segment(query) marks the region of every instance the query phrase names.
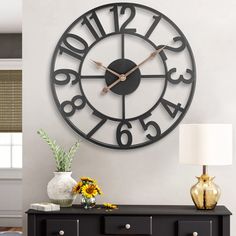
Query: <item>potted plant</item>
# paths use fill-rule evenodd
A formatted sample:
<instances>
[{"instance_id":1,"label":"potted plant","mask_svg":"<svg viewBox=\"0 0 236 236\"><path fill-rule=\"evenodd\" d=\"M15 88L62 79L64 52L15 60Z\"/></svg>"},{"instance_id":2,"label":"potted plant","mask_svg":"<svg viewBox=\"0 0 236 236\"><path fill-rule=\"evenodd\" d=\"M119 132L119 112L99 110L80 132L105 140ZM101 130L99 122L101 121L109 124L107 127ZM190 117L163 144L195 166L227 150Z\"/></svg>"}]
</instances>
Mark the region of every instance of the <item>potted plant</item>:
<instances>
[{"instance_id":1,"label":"potted plant","mask_svg":"<svg viewBox=\"0 0 236 236\"><path fill-rule=\"evenodd\" d=\"M53 203L58 204L62 207L70 207L72 204L75 197L71 192L71 190L76 183L76 181L71 177L72 171L71 173L71 168L73 159L76 152L79 147L79 142L77 142L73 145L71 147L67 152L61 146L57 144L55 140L52 140L44 130L40 128L37 132L42 138L49 146L53 154L54 158L56 162L56 171L54 172L54 176L50 181L47 186L47 191L49 199Z\"/></svg>"}]
</instances>

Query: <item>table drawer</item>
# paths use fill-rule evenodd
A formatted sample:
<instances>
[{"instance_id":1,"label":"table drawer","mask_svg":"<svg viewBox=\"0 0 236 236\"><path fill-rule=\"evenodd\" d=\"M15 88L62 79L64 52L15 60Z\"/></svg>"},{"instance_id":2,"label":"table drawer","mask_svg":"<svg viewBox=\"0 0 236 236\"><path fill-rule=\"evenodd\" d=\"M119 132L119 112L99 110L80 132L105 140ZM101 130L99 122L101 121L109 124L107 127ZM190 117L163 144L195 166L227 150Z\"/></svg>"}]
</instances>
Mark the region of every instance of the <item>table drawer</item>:
<instances>
[{"instance_id":1,"label":"table drawer","mask_svg":"<svg viewBox=\"0 0 236 236\"><path fill-rule=\"evenodd\" d=\"M47 220L46 221L46 230L47 236L79 236L79 220L58 219L49 219Z\"/></svg>"},{"instance_id":2,"label":"table drawer","mask_svg":"<svg viewBox=\"0 0 236 236\"><path fill-rule=\"evenodd\" d=\"M108 216L103 220L105 220L104 231L105 234L121 235L125 234L126 235L152 235L152 217L150 216Z\"/></svg>"},{"instance_id":3,"label":"table drawer","mask_svg":"<svg viewBox=\"0 0 236 236\"><path fill-rule=\"evenodd\" d=\"M212 222L211 220L201 221L196 221L185 220L181 221L178 221L178 236L212 236ZM193 233L196 232L195 234Z\"/></svg>"}]
</instances>

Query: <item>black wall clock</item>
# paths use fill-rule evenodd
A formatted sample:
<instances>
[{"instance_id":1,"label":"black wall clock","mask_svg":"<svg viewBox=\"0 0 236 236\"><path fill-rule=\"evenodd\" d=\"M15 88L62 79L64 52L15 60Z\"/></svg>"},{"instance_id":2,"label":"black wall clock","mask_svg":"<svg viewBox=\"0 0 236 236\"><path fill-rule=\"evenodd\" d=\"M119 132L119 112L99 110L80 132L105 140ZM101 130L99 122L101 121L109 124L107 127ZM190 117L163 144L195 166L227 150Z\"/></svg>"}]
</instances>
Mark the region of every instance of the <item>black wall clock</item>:
<instances>
[{"instance_id":1,"label":"black wall clock","mask_svg":"<svg viewBox=\"0 0 236 236\"><path fill-rule=\"evenodd\" d=\"M191 103L194 93L196 78L196 69L193 54L187 39L181 31L171 20L161 13L149 7L140 4L123 2L104 5L91 10L81 16L70 25L63 34L56 45L51 64L51 87L54 99L59 110L64 119L74 131L93 143L109 148L120 149L131 149L146 146L159 140L172 131L180 122L186 113Z\"/></svg>"}]
</instances>

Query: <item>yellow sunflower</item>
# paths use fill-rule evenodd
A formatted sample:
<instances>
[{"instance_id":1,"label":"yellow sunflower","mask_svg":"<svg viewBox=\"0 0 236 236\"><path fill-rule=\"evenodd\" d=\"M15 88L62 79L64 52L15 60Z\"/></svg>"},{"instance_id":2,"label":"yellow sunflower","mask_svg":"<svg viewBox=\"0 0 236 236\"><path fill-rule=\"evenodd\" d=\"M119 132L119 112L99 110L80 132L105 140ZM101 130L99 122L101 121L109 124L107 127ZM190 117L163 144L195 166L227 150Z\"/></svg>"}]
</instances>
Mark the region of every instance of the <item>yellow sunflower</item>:
<instances>
[{"instance_id":1,"label":"yellow sunflower","mask_svg":"<svg viewBox=\"0 0 236 236\"><path fill-rule=\"evenodd\" d=\"M81 192L84 197L89 198L95 197L98 193L96 185L92 184L87 184L82 187L82 191Z\"/></svg>"},{"instance_id":2,"label":"yellow sunflower","mask_svg":"<svg viewBox=\"0 0 236 236\"><path fill-rule=\"evenodd\" d=\"M81 181L89 182L93 183L97 183L95 182L97 181L89 177L81 177Z\"/></svg>"},{"instance_id":3,"label":"yellow sunflower","mask_svg":"<svg viewBox=\"0 0 236 236\"><path fill-rule=\"evenodd\" d=\"M81 189L83 185L82 181L80 181L73 187L72 192L74 194L80 194L81 193Z\"/></svg>"}]
</instances>

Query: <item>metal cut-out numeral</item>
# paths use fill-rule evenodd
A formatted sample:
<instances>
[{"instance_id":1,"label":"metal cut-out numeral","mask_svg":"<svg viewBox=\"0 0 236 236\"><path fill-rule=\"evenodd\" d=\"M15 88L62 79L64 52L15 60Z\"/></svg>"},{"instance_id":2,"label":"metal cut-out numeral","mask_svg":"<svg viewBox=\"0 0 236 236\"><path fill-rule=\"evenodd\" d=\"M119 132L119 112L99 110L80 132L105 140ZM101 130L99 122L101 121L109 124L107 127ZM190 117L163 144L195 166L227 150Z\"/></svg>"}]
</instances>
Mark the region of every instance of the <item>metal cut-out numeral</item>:
<instances>
[{"instance_id":1,"label":"metal cut-out numeral","mask_svg":"<svg viewBox=\"0 0 236 236\"><path fill-rule=\"evenodd\" d=\"M116 133L116 137L118 145L122 148L127 148L131 146L133 140L131 132L128 130L132 128L132 124L131 126L130 122L126 121L123 121L118 125ZM122 142L122 136L125 135L126 135L127 141L125 144ZM128 129L122 129L125 125Z\"/></svg>"},{"instance_id":2,"label":"metal cut-out numeral","mask_svg":"<svg viewBox=\"0 0 236 236\"><path fill-rule=\"evenodd\" d=\"M190 78L186 79L184 76L184 75L181 74L178 78L179 79L173 79L172 76L175 72L176 74L177 69L175 68L170 69L167 73L167 80L173 84L177 84L181 82L185 83L186 84L191 84L193 81L193 71L189 69L186 69L186 73L190 75Z\"/></svg>"},{"instance_id":3,"label":"metal cut-out numeral","mask_svg":"<svg viewBox=\"0 0 236 236\"><path fill-rule=\"evenodd\" d=\"M110 9L110 12L113 12L114 20L114 24L115 32L120 33L118 32L125 33L135 33L136 31L136 29L134 28L127 28L127 27L135 17L136 13L136 10L134 6L130 4L125 4L121 7L120 12L120 14L123 15L129 12L130 12L130 14L123 24L120 27L119 24L119 19L118 6L116 5Z\"/></svg>"},{"instance_id":4,"label":"metal cut-out numeral","mask_svg":"<svg viewBox=\"0 0 236 236\"><path fill-rule=\"evenodd\" d=\"M145 115L140 118L139 120L144 130L145 131L146 131L151 127L153 127L155 129L156 133L155 135L147 134L146 137L150 140L155 140L159 138L161 134L161 130L159 126L156 122L152 121L148 121L146 124L144 120L150 116L151 116L151 113L149 113Z\"/></svg>"},{"instance_id":5,"label":"metal cut-out numeral","mask_svg":"<svg viewBox=\"0 0 236 236\"><path fill-rule=\"evenodd\" d=\"M81 95L76 95L78 96L74 96L71 101L65 101L62 103L61 104L61 109L63 113L66 117L70 117L70 116L74 115L75 111L78 110L83 109L85 107L86 103L86 98ZM69 105L70 109L71 110L67 111L65 110ZM76 104L79 100L79 104L78 105Z\"/></svg>"},{"instance_id":6,"label":"metal cut-out numeral","mask_svg":"<svg viewBox=\"0 0 236 236\"><path fill-rule=\"evenodd\" d=\"M79 76L77 72L73 70L69 69L59 69L55 71L54 70L53 78L53 82L58 85L65 85L69 83L71 80L72 85L77 84L79 80ZM65 79L61 80L58 80L57 77L58 76L60 75L63 75ZM72 75L74 78L74 80L72 80Z\"/></svg>"}]
</instances>

